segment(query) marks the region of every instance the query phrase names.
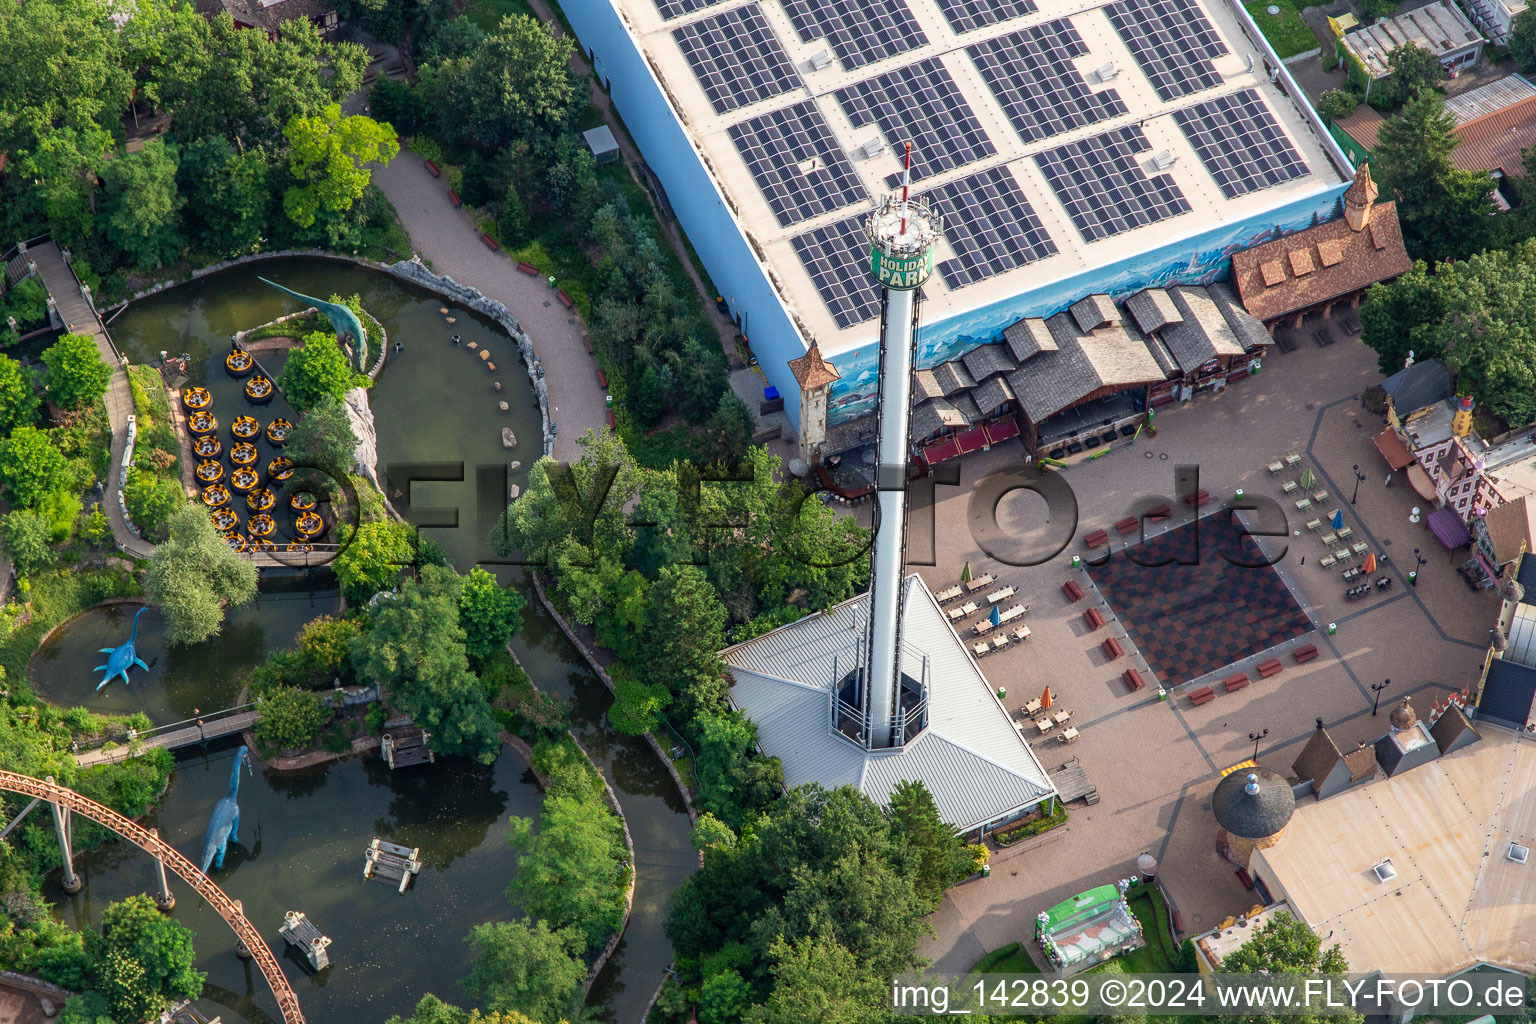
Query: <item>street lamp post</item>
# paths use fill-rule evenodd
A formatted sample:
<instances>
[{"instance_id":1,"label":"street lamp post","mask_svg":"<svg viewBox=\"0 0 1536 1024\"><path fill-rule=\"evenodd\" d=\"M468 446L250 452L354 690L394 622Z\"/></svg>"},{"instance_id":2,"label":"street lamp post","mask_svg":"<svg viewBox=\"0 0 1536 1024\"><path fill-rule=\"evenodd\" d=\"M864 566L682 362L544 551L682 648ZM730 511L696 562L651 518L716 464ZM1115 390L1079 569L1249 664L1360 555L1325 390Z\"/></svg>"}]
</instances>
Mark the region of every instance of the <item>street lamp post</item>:
<instances>
[{"instance_id":1,"label":"street lamp post","mask_svg":"<svg viewBox=\"0 0 1536 1024\"><path fill-rule=\"evenodd\" d=\"M1372 684L1370 688L1374 695L1372 713L1373 717L1377 715L1381 694L1384 690L1390 686L1391 679L1387 678L1378 684Z\"/></svg>"},{"instance_id":2,"label":"street lamp post","mask_svg":"<svg viewBox=\"0 0 1536 1024\"><path fill-rule=\"evenodd\" d=\"M1260 741L1270 733L1266 727L1262 732L1252 732L1248 734L1248 738L1254 743L1254 750L1252 759L1256 761Z\"/></svg>"},{"instance_id":3,"label":"street lamp post","mask_svg":"<svg viewBox=\"0 0 1536 1024\"><path fill-rule=\"evenodd\" d=\"M1365 479L1365 475L1361 472L1358 464L1354 464L1353 469L1356 481L1350 504L1355 505L1357 500L1360 483Z\"/></svg>"},{"instance_id":4,"label":"street lamp post","mask_svg":"<svg viewBox=\"0 0 1536 1024\"><path fill-rule=\"evenodd\" d=\"M1418 571L1423 565L1427 564L1427 560L1421 556L1421 552L1419 548L1414 548L1413 551L1416 563L1416 568L1409 573L1409 581L1411 586L1417 587Z\"/></svg>"}]
</instances>

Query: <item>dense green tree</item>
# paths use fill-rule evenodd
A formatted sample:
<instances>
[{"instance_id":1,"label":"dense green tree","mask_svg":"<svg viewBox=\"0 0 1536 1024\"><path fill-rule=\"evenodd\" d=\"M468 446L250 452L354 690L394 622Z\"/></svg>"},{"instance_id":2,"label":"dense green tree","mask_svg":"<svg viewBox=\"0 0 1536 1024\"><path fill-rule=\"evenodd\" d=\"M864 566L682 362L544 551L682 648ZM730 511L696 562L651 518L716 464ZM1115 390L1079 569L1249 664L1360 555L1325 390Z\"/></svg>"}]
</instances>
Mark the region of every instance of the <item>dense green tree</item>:
<instances>
[{"instance_id":1,"label":"dense green tree","mask_svg":"<svg viewBox=\"0 0 1536 1024\"><path fill-rule=\"evenodd\" d=\"M389 520L380 520L362 524L354 529L345 526L340 529L340 551L332 565L347 601L357 603L366 602L376 594L394 588L399 582L405 568L415 562L413 542L414 531L409 525Z\"/></svg>"},{"instance_id":2,"label":"dense green tree","mask_svg":"<svg viewBox=\"0 0 1536 1024\"><path fill-rule=\"evenodd\" d=\"M62 409L78 410L99 400L105 395L112 371L102 360L95 341L90 336L66 333L41 354L41 359L47 368L45 383L49 400Z\"/></svg>"},{"instance_id":3,"label":"dense green tree","mask_svg":"<svg viewBox=\"0 0 1536 1024\"><path fill-rule=\"evenodd\" d=\"M296 639L297 651L303 662L302 668L314 685L329 685L334 679L350 674L352 644L362 635L362 628L357 619L322 615L308 622L300 631Z\"/></svg>"},{"instance_id":4,"label":"dense green tree","mask_svg":"<svg viewBox=\"0 0 1536 1024\"><path fill-rule=\"evenodd\" d=\"M513 247L519 247L527 243L530 238L531 224L527 210L522 201L515 183L509 183L504 194L498 218L498 225L503 243Z\"/></svg>"},{"instance_id":5,"label":"dense green tree","mask_svg":"<svg viewBox=\"0 0 1536 1024\"><path fill-rule=\"evenodd\" d=\"M255 148L239 153L223 137L209 136L198 140L188 147L178 168L179 189L187 200L185 215L193 244L215 255L231 257L251 252L259 248L267 231L272 201L272 170L263 149Z\"/></svg>"},{"instance_id":6,"label":"dense green tree","mask_svg":"<svg viewBox=\"0 0 1536 1024\"><path fill-rule=\"evenodd\" d=\"M711 415L706 425L709 439L706 453L712 461L734 463L740 459L751 444L754 424L751 412L746 405L734 391L728 389L721 393L715 412Z\"/></svg>"},{"instance_id":7,"label":"dense green tree","mask_svg":"<svg viewBox=\"0 0 1536 1024\"><path fill-rule=\"evenodd\" d=\"M520 1012L543 1024L580 1013L587 966L571 952L572 937L551 930L544 921L516 921L477 925L468 938L476 954L464 989L494 1012Z\"/></svg>"},{"instance_id":8,"label":"dense green tree","mask_svg":"<svg viewBox=\"0 0 1536 1024\"><path fill-rule=\"evenodd\" d=\"M498 652L503 651L512 638L522 627L521 610L527 602L520 592L500 586L495 576L477 566L462 578L459 597L459 621L465 632L466 653L476 665L482 664Z\"/></svg>"},{"instance_id":9,"label":"dense green tree","mask_svg":"<svg viewBox=\"0 0 1536 1024\"><path fill-rule=\"evenodd\" d=\"M25 4L0 6L0 66L7 70L0 78L0 153L31 153L43 136L58 130L86 134L105 129L115 129L133 91L132 75L122 66L116 28L104 7L94 0L39 0Z\"/></svg>"},{"instance_id":10,"label":"dense green tree","mask_svg":"<svg viewBox=\"0 0 1536 1024\"><path fill-rule=\"evenodd\" d=\"M335 336L324 332L311 332L303 338L304 345L290 353L279 382L283 395L298 412L306 413L327 397L341 403L349 390L358 384L357 376L352 370Z\"/></svg>"},{"instance_id":11,"label":"dense green tree","mask_svg":"<svg viewBox=\"0 0 1536 1024\"><path fill-rule=\"evenodd\" d=\"M437 26L429 39L421 46L421 65L433 65L471 55L487 37L485 31L469 17L447 19Z\"/></svg>"},{"instance_id":12,"label":"dense green tree","mask_svg":"<svg viewBox=\"0 0 1536 1024\"><path fill-rule=\"evenodd\" d=\"M15 360L5 355L0 355L0 436L6 436L17 427L36 424L39 402L35 387L35 379L31 371Z\"/></svg>"},{"instance_id":13,"label":"dense green tree","mask_svg":"<svg viewBox=\"0 0 1536 1024\"><path fill-rule=\"evenodd\" d=\"M1222 970L1233 973L1262 973L1275 976L1342 975L1349 971L1349 963L1337 944L1324 949L1321 940L1309 926L1282 911L1259 928L1245 944L1223 958ZM1291 1018L1305 1024L1359 1024L1364 1018L1357 1013L1319 1007L1319 1012L1295 1015ZM1257 1024L1274 1019L1266 1015L1221 1017L1226 1024Z\"/></svg>"},{"instance_id":14,"label":"dense green tree","mask_svg":"<svg viewBox=\"0 0 1536 1024\"><path fill-rule=\"evenodd\" d=\"M253 730L258 746L271 753L308 747L331 715L314 693L289 686L281 686L263 694L259 720Z\"/></svg>"},{"instance_id":15,"label":"dense green tree","mask_svg":"<svg viewBox=\"0 0 1536 1024\"><path fill-rule=\"evenodd\" d=\"M65 459L48 433L30 426L17 428L0 441L0 489L14 508L33 508L64 479Z\"/></svg>"},{"instance_id":16,"label":"dense green tree","mask_svg":"<svg viewBox=\"0 0 1536 1024\"><path fill-rule=\"evenodd\" d=\"M921 781L904 780L898 783L887 804L892 838L908 876L921 896L936 908L946 889L962 880L970 873L972 858L962 838L940 816L932 795Z\"/></svg>"},{"instance_id":17,"label":"dense green tree","mask_svg":"<svg viewBox=\"0 0 1536 1024\"><path fill-rule=\"evenodd\" d=\"M1460 262L1441 267L1434 280L1443 311L1437 335L1444 347L1446 363L1458 373L1458 388L1474 395L1513 426L1536 421L1536 310L1528 297L1536 279L1536 240L1529 240L1508 251L1482 253Z\"/></svg>"},{"instance_id":18,"label":"dense green tree","mask_svg":"<svg viewBox=\"0 0 1536 1024\"><path fill-rule=\"evenodd\" d=\"M146 100L172 116L170 134L177 141L189 142L209 136L220 136L245 149L260 146L276 153L284 145L283 130L295 117L315 116L357 91L370 58L365 48L355 43L326 43L304 18L283 23L274 41L264 33L240 29L223 13L206 20L189 7L165 30L158 59L147 73L144 90Z\"/></svg>"},{"instance_id":19,"label":"dense green tree","mask_svg":"<svg viewBox=\"0 0 1536 1024\"><path fill-rule=\"evenodd\" d=\"M1336 122L1348 116L1355 111L1359 103L1358 97L1352 92L1342 89L1331 89L1323 92L1319 97L1316 105L1317 113L1327 120Z\"/></svg>"},{"instance_id":20,"label":"dense green tree","mask_svg":"<svg viewBox=\"0 0 1536 1024\"><path fill-rule=\"evenodd\" d=\"M722 819L734 829L741 830L753 809L765 807L777 796L783 785L783 771L778 758L756 755L757 725L739 714L704 714L695 721L694 727L699 736L695 775L697 805Z\"/></svg>"},{"instance_id":21,"label":"dense green tree","mask_svg":"<svg viewBox=\"0 0 1536 1024\"><path fill-rule=\"evenodd\" d=\"M148 539L159 539L176 511L186 504L185 494L179 481L135 466L130 469L123 487L124 504L134 524Z\"/></svg>"},{"instance_id":22,"label":"dense green tree","mask_svg":"<svg viewBox=\"0 0 1536 1024\"><path fill-rule=\"evenodd\" d=\"M1416 96L1424 89L1438 89L1438 83L1444 80L1448 73L1435 54L1409 42L1390 51L1387 56L1391 75L1378 85L1382 93L1382 100L1395 105L1404 103Z\"/></svg>"},{"instance_id":23,"label":"dense green tree","mask_svg":"<svg viewBox=\"0 0 1536 1024\"><path fill-rule=\"evenodd\" d=\"M297 465L312 466L322 469L334 477L341 477L353 463L358 440L354 432L343 402L331 394L321 396L303 416L295 427L287 446L287 451Z\"/></svg>"},{"instance_id":24,"label":"dense green tree","mask_svg":"<svg viewBox=\"0 0 1536 1024\"><path fill-rule=\"evenodd\" d=\"M394 597L380 601L373 611L372 632L353 643L353 663L360 677L384 685L389 703L410 715L416 724L430 732L430 748L441 754L463 754L491 764L500 748L500 729L491 713L483 688L469 670L464 644L464 632L458 621L458 579L451 569L424 565L417 580L403 579Z\"/></svg>"},{"instance_id":25,"label":"dense green tree","mask_svg":"<svg viewBox=\"0 0 1536 1024\"><path fill-rule=\"evenodd\" d=\"M413 1014L408 1018L392 1017L387 1024L565 1024L565 1021L537 1020L518 1010L494 1011L483 1013L477 1009L468 1011L444 1002L429 994L418 1003Z\"/></svg>"},{"instance_id":26,"label":"dense green tree","mask_svg":"<svg viewBox=\"0 0 1536 1024\"><path fill-rule=\"evenodd\" d=\"M810 937L792 942L778 941L769 948L773 986L767 1001L748 1010L743 1017L744 1024L798 1024L813 1020L821 1024L886 1024L891 1021L886 980L863 969L855 956L829 937Z\"/></svg>"},{"instance_id":27,"label":"dense green tree","mask_svg":"<svg viewBox=\"0 0 1536 1024\"><path fill-rule=\"evenodd\" d=\"M371 179L370 163L386 165L400 150L393 126L362 115L343 116L339 104L330 104L316 115L295 117L283 130L288 143L289 169L296 183L284 193L284 210L292 221L302 227L311 227L320 214L334 216L346 213L361 198Z\"/></svg>"},{"instance_id":28,"label":"dense green tree","mask_svg":"<svg viewBox=\"0 0 1536 1024\"><path fill-rule=\"evenodd\" d=\"M576 97L575 82L567 67L573 48L570 35L557 35L554 29L530 15L507 15L495 31L464 56L422 69L422 84L436 112L441 132L450 137L494 150L516 139L552 139L569 119Z\"/></svg>"},{"instance_id":29,"label":"dense green tree","mask_svg":"<svg viewBox=\"0 0 1536 1024\"><path fill-rule=\"evenodd\" d=\"M1462 258L1487 246L1494 222L1492 201L1493 181L1487 173L1460 171L1452 165L1448 156L1459 142L1453 134L1456 122L1445 110L1443 96L1427 87L1412 96L1399 113L1387 119L1380 128L1378 145L1373 151L1372 167L1385 193L1396 197L1406 245L1411 255L1434 262L1446 258Z\"/></svg>"},{"instance_id":30,"label":"dense green tree","mask_svg":"<svg viewBox=\"0 0 1536 1024\"><path fill-rule=\"evenodd\" d=\"M701 990L698 1014L699 1024L739 1024L744 1012L751 1004L751 991L745 979L734 970L728 970L705 978Z\"/></svg>"},{"instance_id":31,"label":"dense green tree","mask_svg":"<svg viewBox=\"0 0 1536 1024\"><path fill-rule=\"evenodd\" d=\"M1511 32L1507 42L1511 55L1516 59L1522 71L1528 72L1536 68L1536 9L1523 9L1512 18Z\"/></svg>"},{"instance_id":32,"label":"dense green tree","mask_svg":"<svg viewBox=\"0 0 1536 1024\"><path fill-rule=\"evenodd\" d=\"M21 153L19 166L23 177L32 181L36 198L56 240L65 245L79 244L91 236L96 209L96 190L93 184L95 173L106 161L106 155L113 145L110 133L100 127L88 126L83 128L61 127L45 131L31 148Z\"/></svg>"},{"instance_id":33,"label":"dense green tree","mask_svg":"<svg viewBox=\"0 0 1536 1024\"><path fill-rule=\"evenodd\" d=\"M106 192L103 227L108 240L127 255L137 267L156 268L173 261L185 242L179 232L179 211L186 201L178 194L176 182L177 162L172 150L157 138L145 143L139 151L119 156L107 164L102 174Z\"/></svg>"},{"instance_id":34,"label":"dense green tree","mask_svg":"<svg viewBox=\"0 0 1536 1024\"><path fill-rule=\"evenodd\" d=\"M4 552L18 575L28 576L51 565L54 559L50 544L50 528L47 519L36 511L19 509L0 518L0 537L4 543Z\"/></svg>"},{"instance_id":35,"label":"dense green tree","mask_svg":"<svg viewBox=\"0 0 1536 1024\"><path fill-rule=\"evenodd\" d=\"M167 619L165 637L168 645L199 643L218 632L223 620L225 606L236 607L256 598L257 576L253 563L232 551L214 527L206 511L198 505L185 504L170 517L168 541L159 545L151 558L144 591L160 606Z\"/></svg>"},{"instance_id":36,"label":"dense green tree","mask_svg":"<svg viewBox=\"0 0 1536 1024\"><path fill-rule=\"evenodd\" d=\"M627 854L621 823L603 801L601 780L592 778L590 769L577 765L551 776L536 826L531 819L514 817L509 824L509 842L517 858L516 872L506 894L510 900L557 931L579 935L578 952L597 948L623 924Z\"/></svg>"},{"instance_id":37,"label":"dense green tree","mask_svg":"<svg viewBox=\"0 0 1536 1024\"><path fill-rule=\"evenodd\" d=\"M1420 259L1410 270L1390 284L1375 284L1369 289L1359 308L1359 316L1362 326L1362 341L1377 352L1380 372L1389 375L1403 369L1410 351L1419 360L1444 356L1444 345L1438 334L1444 311L1435 279L1429 274L1427 264Z\"/></svg>"},{"instance_id":38,"label":"dense green tree","mask_svg":"<svg viewBox=\"0 0 1536 1024\"><path fill-rule=\"evenodd\" d=\"M58 1018L59 1024L115 1024L111 1016L111 1012L104 995L95 991L87 991L70 996L66 1001L63 1009Z\"/></svg>"},{"instance_id":39,"label":"dense green tree","mask_svg":"<svg viewBox=\"0 0 1536 1024\"><path fill-rule=\"evenodd\" d=\"M614 665L609 669L615 683L615 695L608 711L608 719L617 731L630 735L643 735L661 727L664 721L664 713L671 700L671 694L667 687L659 683L647 684L635 681L623 665Z\"/></svg>"},{"instance_id":40,"label":"dense green tree","mask_svg":"<svg viewBox=\"0 0 1536 1024\"><path fill-rule=\"evenodd\" d=\"M85 934L85 952L96 987L105 994L112 1016L120 1024L130 1024L153 1017L173 999L195 999L201 994L204 975L194 969L193 933L183 925L159 912L148 896L138 894L109 906L103 913L100 930Z\"/></svg>"}]
</instances>

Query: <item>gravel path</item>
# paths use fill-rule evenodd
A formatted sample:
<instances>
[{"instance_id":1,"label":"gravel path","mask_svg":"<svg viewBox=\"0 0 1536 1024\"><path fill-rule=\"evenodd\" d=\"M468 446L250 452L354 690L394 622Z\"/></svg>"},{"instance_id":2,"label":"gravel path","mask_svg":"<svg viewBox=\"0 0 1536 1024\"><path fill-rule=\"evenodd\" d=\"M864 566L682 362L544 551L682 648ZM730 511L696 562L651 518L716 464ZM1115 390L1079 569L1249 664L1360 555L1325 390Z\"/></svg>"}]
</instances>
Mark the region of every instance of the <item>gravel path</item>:
<instances>
[{"instance_id":1,"label":"gravel path","mask_svg":"<svg viewBox=\"0 0 1536 1024\"><path fill-rule=\"evenodd\" d=\"M431 262L432 269L507 305L532 340L545 370L551 405L551 421L557 426L554 453L557 460L574 462L581 454L576 441L588 427L606 429L606 394L596 379L596 364L583 343L584 327L578 315L561 304L543 276L535 277L519 272L513 260L484 246L469 215L451 204L446 183L427 174L421 158L404 147L387 168L374 170L373 179L394 205L417 253Z\"/></svg>"}]
</instances>

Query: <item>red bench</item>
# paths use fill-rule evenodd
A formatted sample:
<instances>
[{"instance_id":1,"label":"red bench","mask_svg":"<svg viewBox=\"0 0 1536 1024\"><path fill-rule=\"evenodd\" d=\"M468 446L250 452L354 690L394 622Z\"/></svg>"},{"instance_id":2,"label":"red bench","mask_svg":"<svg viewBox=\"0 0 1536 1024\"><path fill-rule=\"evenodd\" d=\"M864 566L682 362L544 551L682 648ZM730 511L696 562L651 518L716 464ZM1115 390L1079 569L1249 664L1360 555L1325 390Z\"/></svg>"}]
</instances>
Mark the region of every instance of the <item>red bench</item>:
<instances>
[{"instance_id":1,"label":"red bench","mask_svg":"<svg viewBox=\"0 0 1536 1024\"><path fill-rule=\"evenodd\" d=\"M1171 506L1164 504L1149 510L1146 514L1148 518L1155 519L1165 519L1171 517Z\"/></svg>"},{"instance_id":2,"label":"red bench","mask_svg":"<svg viewBox=\"0 0 1536 1024\"><path fill-rule=\"evenodd\" d=\"M1074 581L1069 580L1060 586L1062 591L1069 601L1074 603L1085 596L1082 588Z\"/></svg>"},{"instance_id":3,"label":"red bench","mask_svg":"<svg viewBox=\"0 0 1536 1024\"><path fill-rule=\"evenodd\" d=\"M605 389L608 387L608 382L605 371L599 367L596 372L598 381L601 387Z\"/></svg>"},{"instance_id":4,"label":"red bench","mask_svg":"<svg viewBox=\"0 0 1536 1024\"><path fill-rule=\"evenodd\" d=\"M607 424L610 429L615 429L616 427L615 417L612 410L608 410L606 416Z\"/></svg>"},{"instance_id":5,"label":"red bench","mask_svg":"<svg viewBox=\"0 0 1536 1024\"><path fill-rule=\"evenodd\" d=\"M562 289L557 292L557 298L565 308L573 308L574 304L574 300Z\"/></svg>"},{"instance_id":6,"label":"red bench","mask_svg":"<svg viewBox=\"0 0 1536 1024\"><path fill-rule=\"evenodd\" d=\"M456 208L461 207L461 200L456 190L450 188L448 192L451 204Z\"/></svg>"},{"instance_id":7,"label":"red bench","mask_svg":"<svg viewBox=\"0 0 1536 1024\"><path fill-rule=\"evenodd\" d=\"M1189 697L1193 706L1199 706L1214 699L1216 695L1214 690L1210 686L1206 686L1197 690L1190 692Z\"/></svg>"},{"instance_id":8,"label":"red bench","mask_svg":"<svg viewBox=\"0 0 1536 1024\"><path fill-rule=\"evenodd\" d=\"M1193 507L1197 507L1210 501L1210 493L1206 490L1202 489L1197 494L1186 496L1185 500Z\"/></svg>"},{"instance_id":9,"label":"red bench","mask_svg":"<svg viewBox=\"0 0 1536 1024\"><path fill-rule=\"evenodd\" d=\"M1101 613L1097 608L1091 608L1084 612L1084 619L1093 631L1103 627L1105 623L1105 619Z\"/></svg>"},{"instance_id":10,"label":"red bench","mask_svg":"<svg viewBox=\"0 0 1536 1024\"><path fill-rule=\"evenodd\" d=\"M1132 668L1125 670L1122 674L1122 678L1132 693L1144 687L1145 684L1137 669Z\"/></svg>"},{"instance_id":11,"label":"red bench","mask_svg":"<svg viewBox=\"0 0 1536 1024\"><path fill-rule=\"evenodd\" d=\"M583 336L583 342L587 352L590 354L594 354L594 350L592 344L588 335L584 333Z\"/></svg>"},{"instance_id":12,"label":"red bench","mask_svg":"<svg viewBox=\"0 0 1536 1024\"><path fill-rule=\"evenodd\" d=\"M432 177L437 178L441 177L441 172L434 162L429 160L425 160L424 165L426 169Z\"/></svg>"},{"instance_id":13,"label":"red bench","mask_svg":"<svg viewBox=\"0 0 1536 1024\"><path fill-rule=\"evenodd\" d=\"M1128 517L1115 522L1115 527L1120 534L1124 534L1129 533L1136 529L1139 524L1139 520L1135 517Z\"/></svg>"},{"instance_id":14,"label":"red bench","mask_svg":"<svg viewBox=\"0 0 1536 1024\"><path fill-rule=\"evenodd\" d=\"M491 250L499 250L499 244L487 234L483 233L480 236L481 241Z\"/></svg>"},{"instance_id":15,"label":"red bench","mask_svg":"<svg viewBox=\"0 0 1536 1024\"><path fill-rule=\"evenodd\" d=\"M1225 688L1228 693L1232 693L1237 691L1250 685L1250 681L1245 674L1240 673L1227 677L1222 681Z\"/></svg>"},{"instance_id":16,"label":"red bench","mask_svg":"<svg viewBox=\"0 0 1536 1024\"><path fill-rule=\"evenodd\" d=\"M1317 646L1310 644L1294 649L1293 656L1297 664L1301 664L1313 660L1319 656L1319 652Z\"/></svg>"},{"instance_id":17,"label":"red bench","mask_svg":"<svg viewBox=\"0 0 1536 1024\"><path fill-rule=\"evenodd\" d=\"M1087 534L1083 537L1083 541L1088 548L1095 548L1106 545L1109 541L1109 536L1106 530L1097 530Z\"/></svg>"},{"instance_id":18,"label":"red bench","mask_svg":"<svg viewBox=\"0 0 1536 1024\"><path fill-rule=\"evenodd\" d=\"M1261 679L1267 679L1283 671L1283 664L1277 659L1270 659L1257 665L1256 667Z\"/></svg>"},{"instance_id":19,"label":"red bench","mask_svg":"<svg viewBox=\"0 0 1536 1024\"><path fill-rule=\"evenodd\" d=\"M1124 651L1116 638L1111 637L1103 641L1101 646L1107 657L1112 660L1120 658L1124 655Z\"/></svg>"},{"instance_id":20,"label":"red bench","mask_svg":"<svg viewBox=\"0 0 1536 1024\"><path fill-rule=\"evenodd\" d=\"M531 276L541 276L542 272L539 268L526 262L518 262L517 269L522 272Z\"/></svg>"}]
</instances>

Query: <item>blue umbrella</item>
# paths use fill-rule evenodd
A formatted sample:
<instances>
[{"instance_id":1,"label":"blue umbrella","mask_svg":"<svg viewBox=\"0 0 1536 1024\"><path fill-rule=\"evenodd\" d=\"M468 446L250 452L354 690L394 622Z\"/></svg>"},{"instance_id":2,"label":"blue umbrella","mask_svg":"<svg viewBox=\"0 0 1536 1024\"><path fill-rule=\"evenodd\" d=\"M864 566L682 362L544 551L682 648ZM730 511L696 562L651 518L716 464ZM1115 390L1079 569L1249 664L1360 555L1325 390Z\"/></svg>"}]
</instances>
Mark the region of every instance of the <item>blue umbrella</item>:
<instances>
[{"instance_id":1,"label":"blue umbrella","mask_svg":"<svg viewBox=\"0 0 1536 1024\"><path fill-rule=\"evenodd\" d=\"M1331 527L1336 530L1342 528L1344 524L1342 509L1336 509L1334 512L1330 522Z\"/></svg>"},{"instance_id":2,"label":"blue umbrella","mask_svg":"<svg viewBox=\"0 0 1536 1024\"><path fill-rule=\"evenodd\" d=\"M990 622L995 627L1000 625L1001 619L998 606L994 604L991 609L990 616Z\"/></svg>"}]
</instances>

